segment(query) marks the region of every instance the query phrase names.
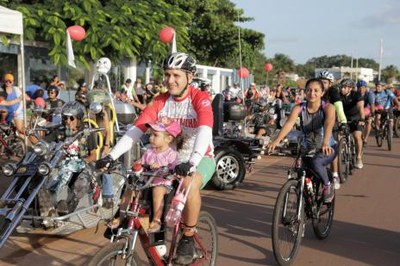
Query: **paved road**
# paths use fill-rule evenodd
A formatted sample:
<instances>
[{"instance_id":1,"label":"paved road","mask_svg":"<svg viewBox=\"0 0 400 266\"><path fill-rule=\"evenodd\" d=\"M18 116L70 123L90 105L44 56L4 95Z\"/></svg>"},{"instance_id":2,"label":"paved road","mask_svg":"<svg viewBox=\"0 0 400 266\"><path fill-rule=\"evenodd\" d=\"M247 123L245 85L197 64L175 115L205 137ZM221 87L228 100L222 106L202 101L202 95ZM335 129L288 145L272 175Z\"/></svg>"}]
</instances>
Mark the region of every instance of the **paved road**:
<instances>
[{"instance_id":1,"label":"paved road","mask_svg":"<svg viewBox=\"0 0 400 266\"><path fill-rule=\"evenodd\" d=\"M365 168L358 170L338 192L337 196L334 225L330 237L322 242L314 237L310 224L306 228L306 232L295 265L399 265L400 259L400 139L395 139L394 151L389 152L382 148L377 148L371 138L370 145L365 152ZM278 192L285 179L286 167L292 162L292 158L280 157L264 157L258 162L252 175L247 177L244 184L234 191L224 191L204 190L203 207L212 213L217 220L220 240L218 265L276 265L272 254L271 233L271 226L273 206ZM55 237L32 235L14 235L0 252L0 265L28 265L34 263L40 265L85 265L87 261L101 247L108 242L102 238L103 226L95 235L95 229L89 229L64 237Z\"/></svg>"}]
</instances>

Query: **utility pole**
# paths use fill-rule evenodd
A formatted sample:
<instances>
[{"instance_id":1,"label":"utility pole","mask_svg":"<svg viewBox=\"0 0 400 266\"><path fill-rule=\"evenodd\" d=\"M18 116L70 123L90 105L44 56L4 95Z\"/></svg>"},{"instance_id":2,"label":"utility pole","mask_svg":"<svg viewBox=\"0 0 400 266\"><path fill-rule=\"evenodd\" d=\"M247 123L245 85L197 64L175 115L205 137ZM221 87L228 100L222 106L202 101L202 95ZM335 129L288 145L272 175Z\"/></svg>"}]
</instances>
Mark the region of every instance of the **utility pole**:
<instances>
[{"instance_id":1,"label":"utility pole","mask_svg":"<svg viewBox=\"0 0 400 266\"><path fill-rule=\"evenodd\" d=\"M380 42L380 52L379 63L378 78L379 82L381 79L381 67L382 63L383 51L383 39L381 39Z\"/></svg>"}]
</instances>

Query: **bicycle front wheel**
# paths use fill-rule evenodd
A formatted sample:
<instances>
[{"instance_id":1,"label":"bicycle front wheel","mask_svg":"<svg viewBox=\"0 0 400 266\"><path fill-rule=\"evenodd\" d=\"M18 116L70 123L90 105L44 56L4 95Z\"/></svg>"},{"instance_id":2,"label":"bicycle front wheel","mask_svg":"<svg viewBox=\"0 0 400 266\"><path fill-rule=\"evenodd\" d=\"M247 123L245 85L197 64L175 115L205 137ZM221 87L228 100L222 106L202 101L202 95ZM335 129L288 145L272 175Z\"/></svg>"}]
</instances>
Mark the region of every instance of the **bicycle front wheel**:
<instances>
[{"instance_id":1,"label":"bicycle front wheel","mask_svg":"<svg viewBox=\"0 0 400 266\"><path fill-rule=\"evenodd\" d=\"M381 147L383 143L382 135L382 131L380 130L376 130L376 137L375 135L377 146L380 147Z\"/></svg>"},{"instance_id":2,"label":"bicycle front wheel","mask_svg":"<svg viewBox=\"0 0 400 266\"><path fill-rule=\"evenodd\" d=\"M341 183L345 183L347 181L350 170L349 165L349 151L347 147L347 143L345 138L341 138L339 142L338 151L339 149L338 158L338 164L340 180Z\"/></svg>"},{"instance_id":3,"label":"bicycle front wheel","mask_svg":"<svg viewBox=\"0 0 400 266\"><path fill-rule=\"evenodd\" d=\"M390 122L389 125L387 128L387 138L388 150L391 151L392 149L392 145L393 131L393 127L390 126Z\"/></svg>"},{"instance_id":4,"label":"bicycle front wheel","mask_svg":"<svg viewBox=\"0 0 400 266\"><path fill-rule=\"evenodd\" d=\"M349 173L352 174L353 174L353 170L355 169L356 159L357 159L356 148L355 140L353 136L351 134L349 137L349 148L350 168L349 166L350 170Z\"/></svg>"},{"instance_id":5,"label":"bicycle front wheel","mask_svg":"<svg viewBox=\"0 0 400 266\"><path fill-rule=\"evenodd\" d=\"M198 223L196 229L197 231L195 235L195 243L197 258L194 264L199 265L212 265L212 266L216 265L217 256L218 250L218 241L217 226L215 220L211 214L205 211L201 211L199 216Z\"/></svg>"},{"instance_id":6,"label":"bicycle front wheel","mask_svg":"<svg viewBox=\"0 0 400 266\"><path fill-rule=\"evenodd\" d=\"M396 137L400 138L400 116L398 116L395 118L394 125L394 133L396 136Z\"/></svg>"},{"instance_id":7,"label":"bicycle front wheel","mask_svg":"<svg viewBox=\"0 0 400 266\"><path fill-rule=\"evenodd\" d=\"M272 243L274 256L277 262L281 265L288 265L292 263L298 253L304 228L304 207L299 208L301 191L299 191L300 185L299 180L289 180L284 184L279 193L274 208L272 226ZM299 211L301 212L299 217Z\"/></svg>"},{"instance_id":8,"label":"bicycle front wheel","mask_svg":"<svg viewBox=\"0 0 400 266\"><path fill-rule=\"evenodd\" d=\"M335 201L335 196L330 203L324 203L323 190L323 182L318 182L315 194L315 203L316 207L314 211L312 221L313 229L315 236L319 239L325 239L330 233L332 226L334 213Z\"/></svg>"},{"instance_id":9,"label":"bicycle front wheel","mask_svg":"<svg viewBox=\"0 0 400 266\"><path fill-rule=\"evenodd\" d=\"M99 251L97 253L88 264L90 266L102 266L110 265L114 266L121 265L129 265L136 266L140 265L138 255L137 257L136 251L129 255L128 245L128 240L122 241L118 242L115 242L108 244Z\"/></svg>"}]
</instances>

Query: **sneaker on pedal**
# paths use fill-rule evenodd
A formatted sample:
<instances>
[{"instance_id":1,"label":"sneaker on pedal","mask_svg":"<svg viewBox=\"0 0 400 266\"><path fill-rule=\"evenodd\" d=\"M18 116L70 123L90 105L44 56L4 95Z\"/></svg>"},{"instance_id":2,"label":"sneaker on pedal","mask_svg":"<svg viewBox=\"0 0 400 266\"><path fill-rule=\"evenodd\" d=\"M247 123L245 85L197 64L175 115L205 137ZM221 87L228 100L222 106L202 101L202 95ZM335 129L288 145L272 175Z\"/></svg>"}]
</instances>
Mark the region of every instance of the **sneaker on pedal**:
<instances>
[{"instance_id":1,"label":"sneaker on pedal","mask_svg":"<svg viewBox=\"0 0 400 266\"><path fill-rule=\"evenodd\" d=\"M178 244L178 245L176 253L176 259L174 260L176 264L180 264L187 265L192 263L195 258L195 251L194 240L193 236L187 236L183 235Z\"/></svg>"},{"instance_id":2,"label":"sneaker on pedal","mask_svg":"<svg viewBox=\"0 0 400 266\"><path fill-rule=\"evenodd\" d=\"M357 159L356 161L355 168L360 169L364 168L363 167L363 163L361 159Z\"/></svg>"},{"instance_id":3,"label":"sneaker on pedal","mask_svg":"<svg viewBox=\"0 0 400 266\"><path fill-rule=\"evenodd\" d=\"M340 179L337 175L337 177L333 177L334 187L335 191L336 190L340 189L341 185L340 183Z\"/></svg>"},{"instance_id":4,"label":"sneaker on pedal","mask_svg":"<svg viewBox=\"0 0 400 266\"><path fill-rule=\"evenodd\" d=\"M332 201L334 197L334 190L332 184L328 184L330 185L324 185L323 188L323 193L324 201L325 203L329 203L332 202Z\"/></svg>"}]
</instances>

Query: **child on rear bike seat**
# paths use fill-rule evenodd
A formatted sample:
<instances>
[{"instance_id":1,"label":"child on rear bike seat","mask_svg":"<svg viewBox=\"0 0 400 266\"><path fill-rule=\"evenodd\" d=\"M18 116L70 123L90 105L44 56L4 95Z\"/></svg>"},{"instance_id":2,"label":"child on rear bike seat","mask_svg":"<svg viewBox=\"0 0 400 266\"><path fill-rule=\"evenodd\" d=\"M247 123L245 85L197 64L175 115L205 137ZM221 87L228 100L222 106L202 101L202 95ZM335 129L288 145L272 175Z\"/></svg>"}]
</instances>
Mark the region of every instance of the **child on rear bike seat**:
<instances>
[{"instance_id":1,"label":"child on rear bike seat","mask_svg":"<svg viewBox=\"0 0 400 266\"><path fill-rule=\"evenodd\" d=\"M166 165L170 169L174 169L178 162L178 152L171 148L171 144L181 132L181 127L177 122L166 119L162 119L162 120L152 124L147 124L147 126L151 128L150 144L152 145L143 155L139 163L143 165L147 165L150 169L157 169ZM152 195L153 199L153 218L149 226L148 233L154 233L159 231L161 227L161 218L163 210L164 196L172 190L172 180L168 180L160 177L155 177L153 181ZM127 190L124 194L121 201L120 210L126 210L134 195L132 191ZM121 213L120 218L114 219L111 225L112 229L117 228L121 222Z\"/></svg>"}]
</instances>

